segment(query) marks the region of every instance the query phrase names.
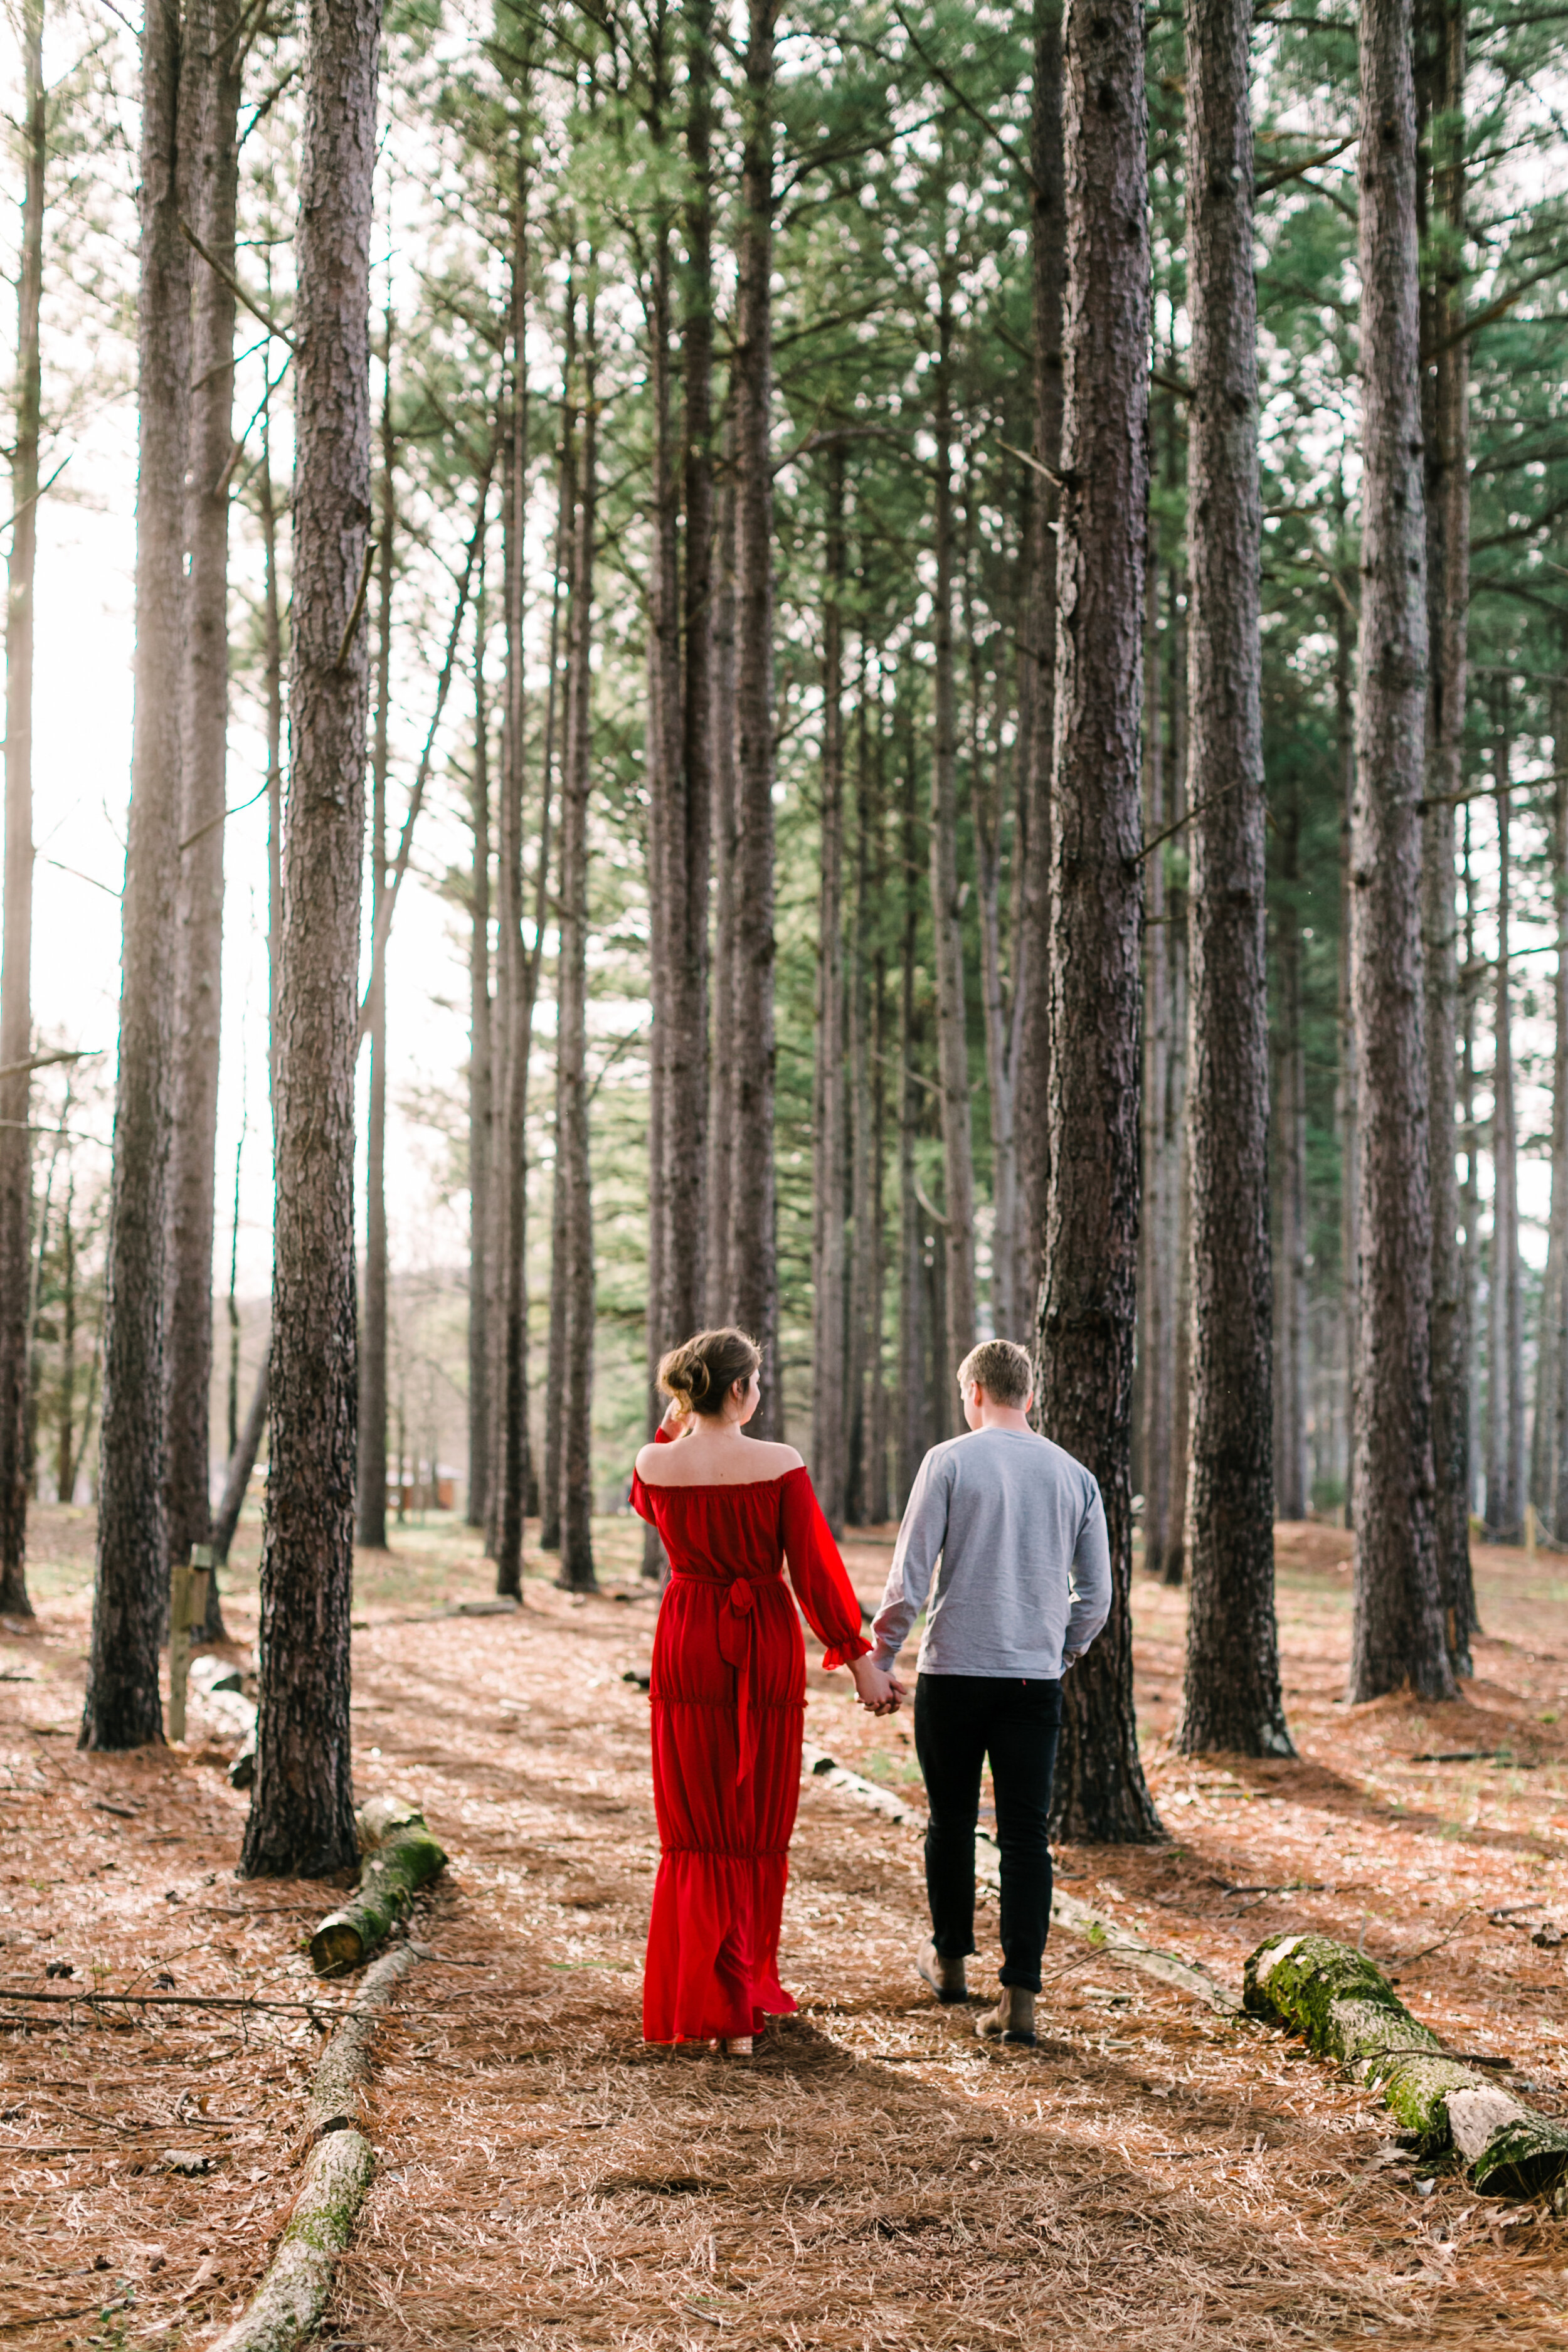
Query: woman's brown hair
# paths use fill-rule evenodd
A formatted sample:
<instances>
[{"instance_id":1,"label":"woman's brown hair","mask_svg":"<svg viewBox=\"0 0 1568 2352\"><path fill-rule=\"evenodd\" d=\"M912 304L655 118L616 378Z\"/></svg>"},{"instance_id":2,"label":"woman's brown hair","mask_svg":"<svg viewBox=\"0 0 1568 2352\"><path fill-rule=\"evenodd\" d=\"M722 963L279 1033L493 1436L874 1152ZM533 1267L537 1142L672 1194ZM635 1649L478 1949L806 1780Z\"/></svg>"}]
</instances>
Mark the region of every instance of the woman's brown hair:
<instances>
[{"instance_id":1,"label":"woman's brown hair","mask_svg":"<svg viewBox=\"0 0 1568 2352\"><path fill-rule=\"evenodd\" d=\"M762 1365L762 1351L748 1335L733 1327L701 1331L665 1355L659 1361L657 1377L659 1389L677 1402L685 1416L696 1412L712 1417L719 1416L734 1384L746 1384Z\"/></svg>"}]
</instances>

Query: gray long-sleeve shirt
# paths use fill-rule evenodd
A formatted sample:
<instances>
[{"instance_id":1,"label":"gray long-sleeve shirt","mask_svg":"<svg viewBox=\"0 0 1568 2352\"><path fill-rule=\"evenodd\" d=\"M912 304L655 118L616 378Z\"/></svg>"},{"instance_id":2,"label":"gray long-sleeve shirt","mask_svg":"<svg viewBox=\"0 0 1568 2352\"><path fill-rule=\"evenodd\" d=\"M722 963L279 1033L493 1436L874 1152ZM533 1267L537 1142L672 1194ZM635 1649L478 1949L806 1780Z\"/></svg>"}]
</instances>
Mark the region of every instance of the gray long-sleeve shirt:
<instances>
[{"instance_id":1,"label":"gray long-sleeve shirt","mask_svg":"<svg viewBox=\"0 0 1568 2352\"><path fill-rule=\"evenodd\" d=\"M939 1444L926 1454L909 1496L884 1595L872 1628L877 1664L890 1666L936 1580L917 1664L921 1674L1054 1680L1101 1630L1109 1613L1112 1591L1106 1522L1099 1486L1088 1470L1057 1444L1030 1433L986 1427Z\"/></svg>"}]
</instances>

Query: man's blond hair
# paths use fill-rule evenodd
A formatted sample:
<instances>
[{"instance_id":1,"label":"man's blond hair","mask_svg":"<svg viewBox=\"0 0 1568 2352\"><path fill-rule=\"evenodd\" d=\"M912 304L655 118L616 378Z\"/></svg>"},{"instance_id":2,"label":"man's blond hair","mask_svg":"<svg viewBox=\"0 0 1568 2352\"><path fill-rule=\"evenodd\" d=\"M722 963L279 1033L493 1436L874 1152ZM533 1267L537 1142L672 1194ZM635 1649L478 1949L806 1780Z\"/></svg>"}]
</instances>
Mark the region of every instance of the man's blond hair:
<instances>
[{"instance_id":1,"label":"man's blond hair","mask_svg":"<svg viewBox=\"0 0 1568 2352\"><path fill-rule=\"evenodd\" d=\"M1023 1408L1032 1391L1032 1360L1023 1347L1005 1339L996 1339L980 1343L968 1353L958 1369L957 1378L962 1389L974 1384L982 1389L994 1404L1006 1408Z\"/></svg>"}]
</instances>

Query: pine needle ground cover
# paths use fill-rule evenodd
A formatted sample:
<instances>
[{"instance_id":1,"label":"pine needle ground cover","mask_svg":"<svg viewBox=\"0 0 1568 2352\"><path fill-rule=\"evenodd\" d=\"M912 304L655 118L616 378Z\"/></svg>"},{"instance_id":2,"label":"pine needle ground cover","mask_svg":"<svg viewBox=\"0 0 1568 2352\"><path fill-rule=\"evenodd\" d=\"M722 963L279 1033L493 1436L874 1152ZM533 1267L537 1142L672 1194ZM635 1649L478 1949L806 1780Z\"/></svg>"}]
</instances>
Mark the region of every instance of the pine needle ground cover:
<instances>
[{"instance_id":1,"label":"pine needle ground cover","mask_svg":"<svg viewBox=\"0 0 1568 2352\"><path fill-rule=\"evenodd\" d=\"M321 2342L344 2348L742 2346L921 2351L1078 2341L1155 2347L1394 2342L1497 2347L1568 2338L1568 2225L1543 2202L1505 2204L1396 2147L1378 2099L1277 2032L1223 2021L1085 1943L1053 1936L1036 2052L984 2050L963 2014L930 2004L910 1966L921 1906L919 1838L816 1783L803 1790L784 1964L802 2007L747 2065L640 2044L637 1970L655 1852L642 1693L654 1609L645 1597L572 1599L531 1575L515 1618L438 1614L490 1582L460 1529L432 1527L362 1562L355 1645L355 1790L414 1797L451 1857L413 1929L429 1950L381 2033L366 2120L380 2164ZM248 2011L150 2010L134 2021L0 2002L0 2315L7 2346L203 2345L261 2273L298 2179L304 2087L339 1988L320 1984L299 1944L332 1890L232 1878L244 1811L194 1706L189 1752L120 1759L75 1753L91 1529L52 1525L37 1630L4 1629L0 1690L0 1983L24 1990L178 1990L301 2005ZM1061 1852L1066 1885L1105 1914L1240 1985L1243 1958L1267 1935L1306 1927L1365 1948L1451 2048L1513 2063L1498 2075L1545 2113L1568 2111L1568 1976L1552 1934L1568 1902L1568 1566L1483 1549L1478 1677L1456 1706L1341 1705L1349 1629L1345 1538L1323 1528L1280 1529L1281 1633L1298 1763L1192 1762L1169 1752L1182 1668L1182 1595L1137 1580L1140 1730L1167 1845ZM875 1722L814 1671L807 1737L919 1802L906 1721ZM636 1531L614 1519L595 1529L616 1591L635 1594ZM243 1658L255 1624L245 1553L225 1605ZM876 1596L889 1532L848 1550L863 1594ZM977 1986L992 1981L995 1917L983 1906Z\"/></svg>"}]
</instances>

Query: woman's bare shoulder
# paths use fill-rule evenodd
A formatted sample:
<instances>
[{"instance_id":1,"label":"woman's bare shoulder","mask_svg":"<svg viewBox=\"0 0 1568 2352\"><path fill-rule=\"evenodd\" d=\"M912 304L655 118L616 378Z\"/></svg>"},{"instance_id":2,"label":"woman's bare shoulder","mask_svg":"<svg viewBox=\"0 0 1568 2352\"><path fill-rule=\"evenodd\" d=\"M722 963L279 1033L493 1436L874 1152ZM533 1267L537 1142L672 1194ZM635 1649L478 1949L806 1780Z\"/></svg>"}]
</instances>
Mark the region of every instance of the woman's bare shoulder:
<instances>
[{"instance_id":1,"label":"woman's bare shoulder","mask_svg":"<svg viewBox=\"0 0 1568 2352\"><path fill-rule=\"evenodd\" d=\"M786 1444L768 1441L747 1440L748 1459L755 1458L755 1465L761 1475L783 1475L793 1470L805 1467L803 1457L796 1449Z\"/></svg>"}]
</instances>

